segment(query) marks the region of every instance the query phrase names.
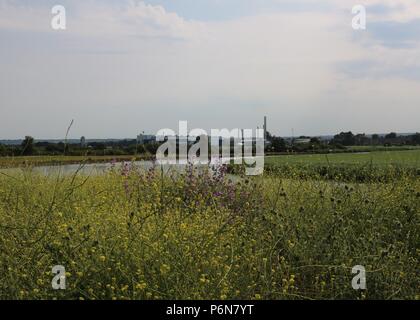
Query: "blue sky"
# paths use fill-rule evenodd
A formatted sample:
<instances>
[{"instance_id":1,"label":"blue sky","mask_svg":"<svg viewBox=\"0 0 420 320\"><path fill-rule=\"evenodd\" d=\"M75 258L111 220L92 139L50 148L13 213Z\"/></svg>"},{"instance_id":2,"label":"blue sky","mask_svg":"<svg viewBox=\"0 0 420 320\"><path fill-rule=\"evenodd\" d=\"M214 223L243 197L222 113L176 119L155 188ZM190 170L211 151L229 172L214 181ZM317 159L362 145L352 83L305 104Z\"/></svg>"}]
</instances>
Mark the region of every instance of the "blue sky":
<instances>
[{"instance_id":1,"label":"blue sky","mask_svg":"<svg viewBox=\"0 0 420 320\"><path fill-rule=\"evenodd\" d=\"M292 127L296 134L314 135L329 134L345 130L370 133L394 131L405 132L420 131L420 60L420 2L416 0L367 0L367 31L356 31L351 28L353 0L157 0L143 1L127 0L113 1L109 0L59 1L67 10L67 30L55 31L50 28L51 8L58 1L0 0L0 104L3 115L0 119L0 139L18 138L28 134L40 138L62 138L71 119L76 120L70 136L77 137L83 135L90 138L131 137L142 131L153 133L163 128L177 128L178 120L187 120L191 127L209 128L253 128L260 126L264 115L268 115L270 131L280 135L290 135Z\"/></svg>"},{"instance_id":2,"label":"blue sky","mask_svg":"<svg viewBox=\"0 0 420 320\"><path fill-rule=\"evenodd\" d=\"M407 22L385 21L376 22L371 24L369 29L369 33L378 41L382 44L386 46L398 48L405 48L408 46L414 47L418 45L419 38L420 32L420 18L414 19Z\"/></svg>"},{"instance_id":3,"label":"blue sky","mask_svg":"<svg viewBox=\"0 0 420 320\"><path fill-rule=\"evenodd\" d=\"M312 11L317 11L334 9L333 5L327 1L297 0L217 0L146 0L145 3L155 6L161 6L170 12L175 12L179 15L188 20L215 21L221 21L238 18L245 16L251 16L259 13L270 12L282 12L289 11L293 12ZM59 1L51 0L36 0L38 5L52 6L57 4L61 4L69 8L78 8L77 1L63 0ZM115 6L123 6L125 1L115 0L103 0L100 2ZM35 1L31 0L13 1L20 4L30 5ZM387 8L386 6L375 6L375 10L383 10Z\"/></svg>"},{"instance_id":4,"label":"blue sky","mask_svg":"<svg viewBox=\"0 0 420 320\"><path fill-rule=\"evenodd\" d=\"M291 12L306 12L332 9L333 7L327 3L319 3L289 0L284 1L262 0L184 0L174 1L168 0L164 1L158 0L146 1L154 5L161 5L170 11L176 12L187 19L210 21L221 21L270 12L269 13L290 11Z\"/></svg>"}]
</instances>

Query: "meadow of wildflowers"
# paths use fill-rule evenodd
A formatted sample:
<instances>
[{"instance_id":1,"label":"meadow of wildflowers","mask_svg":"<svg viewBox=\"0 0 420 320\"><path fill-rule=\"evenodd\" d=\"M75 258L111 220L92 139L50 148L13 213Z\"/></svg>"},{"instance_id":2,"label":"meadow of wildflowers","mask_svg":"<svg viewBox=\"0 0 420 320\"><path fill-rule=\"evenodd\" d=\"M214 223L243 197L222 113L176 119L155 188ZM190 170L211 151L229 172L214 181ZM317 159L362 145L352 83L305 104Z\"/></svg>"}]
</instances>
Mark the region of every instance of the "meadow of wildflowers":
<instances>
[{"instance_id":1,"label":"meadow of wildflowers","mask_svg":"<svg viewBox=\"0 0 420 320\"><path fill-rule=\"evenodd\" d=\"M212 170L198 170L190 167L183 173L166 173L156 168L145 170L126 163L122 168L115 167L105 174L91 177L81 175L45 176L27 170L0 176L0 299L420 299L419 257L420 253L420 180L411 172L397 172L391 180L355 181L336 177L328 179L306 171L289 172L287 176L271 171L259 177L231 176L224 165ZM351 287L352 269L356 264L365 266L367 274L367 289L358 291ZM53 265L63 265L66 269L66 290L53 290L51 286Z\"/></svg>"}]
</instances>

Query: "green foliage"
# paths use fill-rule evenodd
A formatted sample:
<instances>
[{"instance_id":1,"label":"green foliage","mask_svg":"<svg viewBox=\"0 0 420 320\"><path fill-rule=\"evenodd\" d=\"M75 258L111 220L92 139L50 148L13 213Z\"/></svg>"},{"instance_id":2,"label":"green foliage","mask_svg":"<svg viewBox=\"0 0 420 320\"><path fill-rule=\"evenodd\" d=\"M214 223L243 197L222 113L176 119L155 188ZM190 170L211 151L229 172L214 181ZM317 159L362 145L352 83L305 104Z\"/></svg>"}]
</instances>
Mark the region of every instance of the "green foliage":
<instances>
[{"instance_id":1,"label":"green foliage","mask_svg":"<svg viewBox=\"0 0 420 320\"><path fill-rule=\"evenodd\" d=\"M286 145L285 140L279 137L272 137L271 142L271 150L269 151L279 152L283 152L287 150L287 146Z\"/></svg>"},{"instance_id":2,"label":"green foliage","mask_svg":"<svg viewBox=\"0 0 420 320\"><path fill-rule=\"evenodd\" d=\"M30 136L26 136L24 140L22 141L21 146L22 152L21 150L22 155L33 155L35 150L34 143L34 138Z\"/></svg>"},{"instance_id":3,"label":"green foliage","mask_svg":"<svg viewBox=\"0 0 420 320\"><path fill-rule=\"evenodd\" d=\"M261 299L418 299L420 286L418 270L419 260L420 180L408 172L402 174L396 173L390 183L346 183L342 181L325 181L315 175L308 179L301 179L302 173L295 167L288 180L268 173L261 177L224 176L223 172L191 171L184 174L165 175L157 170L144 171L127 165L121 170L115 169L104 175L89 178L82 176L42 176L26 170L0 177L0 299ZM356 291L351 288L351 267L362 264L367 269L367 291ZM67 273L67 289L56 291L51 288L51 267L58 264L65 265Z\"/></svg>"},{"instance_id":4,"label":"green foliage","mask_svg":"<svg viewBox=\"0 0 420 320\"><path fill-rule=\"evenodd\" d=\"M7 150L6 146L5 146L2 144L0 144L0 156L6 156L7 154Z\"/></svg>"},{"instance_id":5,"label":"green foliage","mask_svg":"<svg viewBox=\"0 0 420 320\"><path fill-rule=\"evenodd\" d=\"M371 152L361 149L361 152L347 153L317 154L293 155L287 155L266 157L266 163L270 165L318 165L329 166L338 165L345 166L349 165L370 166L384 167L389 166L415 167L414 168L420 167L420 149L397 151L377 151Z\"/></svg>"},{"instance_id":6,"label":"green foliage","mask_svg":"<svg viewBox=\"0 0 420 320\"><path fill-rule=\"evenodd\" d=\"M351 131L349 132L342 132L339 134L334 136L334 138L331 143L335 143L340 144L346 146L355 145L355 141L356 141L353 133Z\"/></svg>"}]
</instances>

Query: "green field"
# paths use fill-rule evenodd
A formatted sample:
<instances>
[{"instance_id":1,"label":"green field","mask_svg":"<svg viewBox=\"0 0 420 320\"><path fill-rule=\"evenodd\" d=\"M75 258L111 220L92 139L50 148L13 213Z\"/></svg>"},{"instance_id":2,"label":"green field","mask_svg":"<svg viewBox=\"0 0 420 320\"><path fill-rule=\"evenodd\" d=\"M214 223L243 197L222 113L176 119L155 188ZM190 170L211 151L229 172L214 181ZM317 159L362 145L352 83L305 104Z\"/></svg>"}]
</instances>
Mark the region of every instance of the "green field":
<instances>
[{"instance_id":1,"label":"green field","mask_svg":"<svg viewBox=\"0 0 420 320\"><path fill-rule=\"evenodd\" d=\"M385 166L389 165L413 167L420 167L420 149L415 150L399 151L381 151L361 153L348 153L326 154L300 155L293 155L271 156L266 157L265 163L271 165L282 165L286 164L293 165L297 164L302 165L364 165Z\"/></svg>"},{"instance_id":2,"label":"green field","mask_svg":"<svg viewBox=\"0 0 420 320\"><path fill-rule=\"evenodd\" d=\"M420 252L420 207L419 150L361 154L302 155L267 157L265 175L254 177L238 176L234 179L226 173L229 167L220 166L217 172L191 170L185 174L168 176L157 170L147 170L134 166L116 167L101 175L43 175L30 170L31 165L47 164L53 159L46 157L26 158L24 169L0 173L0 271L0 299L420 299L420 277L418 271ZM365 266L367 274L367 290L357 291L351 287L352 269L356 265ZM53 265L65 265L67 290L55 291L51 287ZM72 163L82 160L63 156L58 163ZM13 166L17 163L3 158L3 166ZM89 161L108 161L112 159L100 157Z\"/></svg>"},{"instance_id":3,"label":"green field","mask_svg":"<svg viewBox=\"0 0 420 320\"><path fill-rule=\"evenodd\" d=\"M418 271L420 252L420 180L409 172L396 175L388 183L347 184L342 180L327 181L311 173L311 179L305 179L306 172L296 171L293 178L286 179L270 172L258 177L241 177L234 181L220 168L217 174L198 172L168 178L159 172L134 168L114 169L105 174L91 177L73 175L61 176L44 176L29 170L17 170L13 175L0 175L0 295L0 299L420 299L420 280ZM355 264L365 266L367 273L367 290L358 291L351 288L352 268ZM51 289L53 265L65 265L67 290Z\"/></svg>"},{"instance_id":4,"label":"green field","mask_svg":"<svg viewBox=\"0 0 420 320\"><path fill-rule=\"evenodd\" d=\"M396 146L392 145L392 146L372 145L367 145L365 146L346 146L347 150L356 151L373 151L371 152L378 151L397 151L416 150L420 150L420 146L406 145L400 146Z\"/></svg>"}]
</instances>

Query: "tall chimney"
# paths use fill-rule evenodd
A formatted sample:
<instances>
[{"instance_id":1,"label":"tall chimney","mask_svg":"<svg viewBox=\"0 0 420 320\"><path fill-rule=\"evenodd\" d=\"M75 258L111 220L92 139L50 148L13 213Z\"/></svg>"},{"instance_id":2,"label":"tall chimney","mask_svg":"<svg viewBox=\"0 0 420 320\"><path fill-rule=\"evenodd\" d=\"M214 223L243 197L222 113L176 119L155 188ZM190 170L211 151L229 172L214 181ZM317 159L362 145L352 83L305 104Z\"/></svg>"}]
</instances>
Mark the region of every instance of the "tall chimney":
<instances>
[{"instance_id":1,"label":"tall chimney","mask_svg":"<svg viewBox=\"0 0 420 320\"><path fill-rule=\"evenodd\" d=\"M264 129L263 127L264 131L264 142L267 138L267 118L268 117L264 116Z\"/></svg>"}]
</instances>

